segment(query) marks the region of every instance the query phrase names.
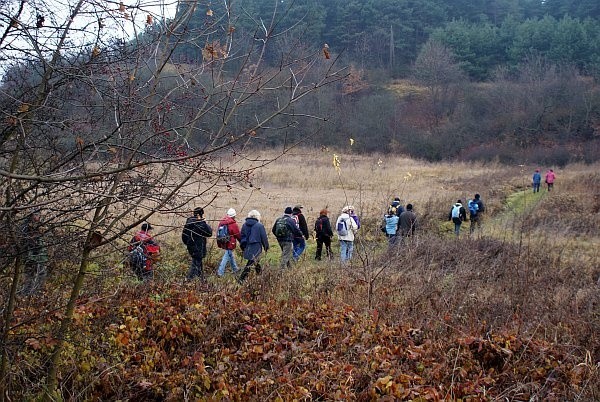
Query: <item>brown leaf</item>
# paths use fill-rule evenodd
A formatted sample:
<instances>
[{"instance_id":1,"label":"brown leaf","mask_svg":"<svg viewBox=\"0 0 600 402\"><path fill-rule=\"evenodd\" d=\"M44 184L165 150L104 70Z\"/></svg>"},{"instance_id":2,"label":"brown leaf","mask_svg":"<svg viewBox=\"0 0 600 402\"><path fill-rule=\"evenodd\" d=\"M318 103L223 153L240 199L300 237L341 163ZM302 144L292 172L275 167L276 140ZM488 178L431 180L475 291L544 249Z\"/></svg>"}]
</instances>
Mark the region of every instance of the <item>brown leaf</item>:
<instances>
[{"instance_id":1,"label":"brown leaf","mask_svg":"<svg viewBox=\"0 0 600 402\"><path fill-rule=\"evenodd\" d=\"M326 59L330 59L330 56L329 47L327 43L325 43L323 48L323 52Z\"/></svg>"},{"instance_id":2,"label":"brown leaf","mask_svg":"<svg viewBox=\"0 0 600 402\"><path fill-rule=\"evenodd\" d=\"M99 56L100 54L100 49L96 46L95 46L92 51L92 56L95 57Z\"/></svg>"},{"instance_id":3,"label":"brown leaf","mask_svg":"<svg viewBox=\"0 0 600 402\"><path fill-rule=\"evenodd\" d=\"M17 109L19 113L24 113L30 110L30 105L26 103L24 103L20 105L18 109Z\"/></svg>"},{"instance_id":4,"label":"brown leaf","mask_svg":"<svg viewBox=\"0 0 600 402\"><path fill-rule=\"evenodd\" d=\"M147 15L146 24L148 25L152 25L153 21L153 19L152 15Z\"/></svg>"},{"instance_id":5,"label":"brown leaf","mask_svg":"<svg viewBox=\"0 0 600 402\"><path fill-rule=\"evenodd\" d=\"M208 9L206 13L206 15L212 17L213 15L213 11L210 9Z\"/></svg>"},{"instance_id":6,"label":"brown leaf","mask_svg":"<svg viewBox=\"0 0 600 402\"><path fill-rule=\"evenodd\" d=\"M125 7L124 3L122 2L120 2L119 5L119 10L120 12L124 12L126 8Z\"/></svg>"}]
</instances>

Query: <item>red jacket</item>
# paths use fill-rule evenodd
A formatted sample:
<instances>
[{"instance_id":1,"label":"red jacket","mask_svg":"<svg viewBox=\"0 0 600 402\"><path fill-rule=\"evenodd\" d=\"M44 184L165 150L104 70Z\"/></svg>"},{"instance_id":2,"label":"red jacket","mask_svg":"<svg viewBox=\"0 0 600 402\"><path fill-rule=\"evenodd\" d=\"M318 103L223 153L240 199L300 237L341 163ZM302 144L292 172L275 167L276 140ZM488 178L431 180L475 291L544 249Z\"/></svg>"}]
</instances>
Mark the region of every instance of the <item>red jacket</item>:
<instances>
[{"instance_id":1,"label":"red jacket","mask_svg":"<svg viewBox=\"0 0 600 402\"><path fill-rule=\"evenodd\" d=\"M241 238L240 230L238 225L234 218L226 216L219 222L219 226L224 225L228 225L228 231L230 238L229 242L226 246L226 249L231 250L236 249L236 238L238 242Z\"/></svg>"}]
</instances>

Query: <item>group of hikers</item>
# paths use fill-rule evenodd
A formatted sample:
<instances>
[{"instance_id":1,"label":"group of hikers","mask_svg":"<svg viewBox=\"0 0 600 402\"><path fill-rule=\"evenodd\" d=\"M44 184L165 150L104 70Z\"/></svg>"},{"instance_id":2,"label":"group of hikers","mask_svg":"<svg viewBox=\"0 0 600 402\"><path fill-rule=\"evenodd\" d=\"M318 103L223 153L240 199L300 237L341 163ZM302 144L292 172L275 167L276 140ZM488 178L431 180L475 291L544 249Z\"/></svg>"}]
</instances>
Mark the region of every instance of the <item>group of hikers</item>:
<instances>
[{"instance_id":1,"label":"group of hikers","mask_svg":"<svg viewBox=\"0 0 600 402\"><path fill-rule=\"evenodd\" d=\"M219 221L215 234L217 247L222 248L224 252L217 270L217 276L222 277L228 265L239 282L244 282L253 268L258 275L262 272L261 258L270 246L266 230L261 221L261 214L256 210L251 210L240 227L236 219L237 211L230 207L223 218ZM353 255L355 237L362 224L352 204L343 207L333 226L329 218L329 212L326 208L321 210L314 224L316 244L315 260L333 259L332 238L337 235L340 245L340 260L343 265L351 260ZM302 212L303 207L300 203L293 207L289 206L285 208L282 215L276 219L271 229L281 250L279 265L282 269L289 268L300 259L306 248L306 242L310 236L307 220ZM192 260L186 279L191 280L197 278L205 280L203 261L207 254L207 239L213 236L213 230L204 217L204 209L200 207L194 209L193 216L187 218L181 237ZM143 223L131 240L128 247L129 252L128 263L136 275L141 280L151 279L153 275L153 265L160 253L160 247L151 234L152 226L148 223ZM389 206L383 221L382 228L389 240L390 247L394 245L398 237L407 238L413 235L417 226L417 218L410 203L404 208L397 197ZM247 264L240 270L236 261L234 252L238 243L242 251L242 255Z\"/></svg>"},{"instance_id":2,"label":"group of hikers","mask_svg":"<svg viewBox=\"0 0 600 402\"><path fill-rule=\"evenodd\" d=\"M266 230L261 221L261 213L251 209L240 228L236 219L236 209L230 208L219 222L215 233L217 246L224 250L217 272L218 277L224 276L227 265L242 283L253 269L258 273L262 272L261 258L270 246ZM325 208L320 211L313 228L316 241L315 260L333 259L332 240L336 234L340 245L340 262L345 264L352 259L356 234L361 227L361 223L353 205L345 205L333 225L329 218L329 211ZM307 221L302 212L304 206L298 205L285 207L282 215L276 219L271 229L281 250L280 268L287 268L299 260L306 248L310 233ZM27 251L24 261L25 281L21 293L31 295L41 288L46 279L48 255L42 236L40 212L36 211L30 215L21 228L24 241L22 245ZM213 236L213 229L205 220L203 207L194 208L193 215L186 220L181 237L192 260L186 277L190 280L196 278L205 279L203 261L207 254L207 239ZM152 227L148 222L142 224L129 243L127 263L141 281L153 278L154 265L160 254L160 246L151 235ZM402 244L413 235L418 226L417 217L410 202L404 207L397 196L390 204L382 220L381 229L386 235L390 248ZM473 199L467 200L466 208L460 199L452 205L448 214L448 220L454 222L454 234L459 237L463 221L470 220L470 233L481 227L481 216L486 210L480 194L475 194ZM552 191L556 176L551 168L544 176L548 191ZM539 192L542 176L537 168L532 177L533 192ZM239 243L245 263L240 271L234 252Z\"/></svg>"},{"instance_id":3,"label":"group of hikers","mask_svg":"<svg viewBox=\"0 0 600 402\"><path fill-rule=\"evenodd\" d=\"M541 177L540 169L536 169L532 177L532 187L534 193L540 191L541 180L542 176ZM547 186L547 191L551 191L553 187L556 176L553 169L549 169L545 175L545 182Z\"/></svg>"}]
</instances>

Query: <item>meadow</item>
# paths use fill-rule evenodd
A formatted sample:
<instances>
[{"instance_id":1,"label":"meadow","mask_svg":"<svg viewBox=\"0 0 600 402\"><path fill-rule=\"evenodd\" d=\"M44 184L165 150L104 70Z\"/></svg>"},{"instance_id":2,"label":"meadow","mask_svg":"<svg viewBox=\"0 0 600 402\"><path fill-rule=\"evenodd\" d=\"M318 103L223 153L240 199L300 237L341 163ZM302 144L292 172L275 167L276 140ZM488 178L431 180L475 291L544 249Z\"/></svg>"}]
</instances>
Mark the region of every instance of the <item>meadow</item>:
<instances>
[{"instance_id":1,"label":"meadow","mask_svg":"<svg viewBox=\"0 0 600 402\"><path fill-rule=\"evenodd\" d=\"M338 257L331 261L314 261L315 240L311 238L301 261L285 273L276 268L280 250L271 234L263 275L253 275L240 287L230 273L221 279L214 275L222 253L211 238L205 267L209 276L208 285L183 281L190 260L179 239L184 217L167 213L151 218L163 250L153 283L138 283L123 265L124 250L106 249L99 253L75 317L75 329L64 355L59 384L65 400L571 400L590 401L600 399L600 291L600 174L597 165L571 165L555 170L558 178L553 191L531 192L530 176L537 166L464 163L429 163L391 155L354 155L349 150L339 153L339 170L333 166L333 151L296 149L253 173L252 187L233 188L204 209L213 229L229 207L237 209L240 223L250 209L260 210L267 232L286 206L302 204L310 229L321 208L328 208L334 220L344 205L353 204L362 221L352 264L340 267ZM26 320L27 312L38 311L44 300L43 295L14 314L24 322L16 327L15 338L26 346L19 351L11 381L12 394L28 398L39 391L45 353L52 346L51 329L60 317L49 314L34 322ZM419 220L417 236L399 248L389 249L378 227L386 207L395 196L413 204ZM467 221L458 240L447 217L452 202L470 198L479 192L487 206L482 228L469 237ZM59 291L63 277L57 274L48 281L46 292ZM275 155L265 150L260 156Z\"/></svg>"}]
</instances>

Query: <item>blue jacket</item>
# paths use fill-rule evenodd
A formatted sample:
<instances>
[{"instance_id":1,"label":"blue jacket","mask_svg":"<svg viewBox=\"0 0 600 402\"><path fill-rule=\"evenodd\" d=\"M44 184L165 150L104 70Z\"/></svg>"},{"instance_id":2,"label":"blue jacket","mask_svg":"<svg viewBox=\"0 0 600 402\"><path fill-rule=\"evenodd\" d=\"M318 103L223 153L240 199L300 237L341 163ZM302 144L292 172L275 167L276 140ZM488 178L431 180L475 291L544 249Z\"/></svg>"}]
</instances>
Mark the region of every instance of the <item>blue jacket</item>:
<instances>
[{"instance_id":1,"label":"blue jacket","mask_svg":"<svg viewBox=\"0 0 600 402\"><path fill-rule=\"evenodd\" d=\"M398 230L399 217L396 215L386 215L385 218L385 224L386 234L390 236L396 235Z\"/></svg>"},{"instance_id":2,"label":"blue jacket","mask_svg":"<svg viewBox=\"0 0 600 402\"><path fill-rule=\"evenodd\" d=\"M269 244L266 231L262 223L260 223L256 218L246 218L245 222L241 230L241 235L240 246L243 251L243 257L248 260L256 260L262 252L263 248L266 252L269 248Z\"/></svg>"},{"instance_id":3,"label":"blue jacket","mask_svg":"<svg viewBox=\"0 0 600 402\"><path fill-rule=\"evenodd\" d=\"M541 174L539 172L535 172L533 175L533 183L536 184L540 184L541 182Z\"/></svg>"}]
</instances>

